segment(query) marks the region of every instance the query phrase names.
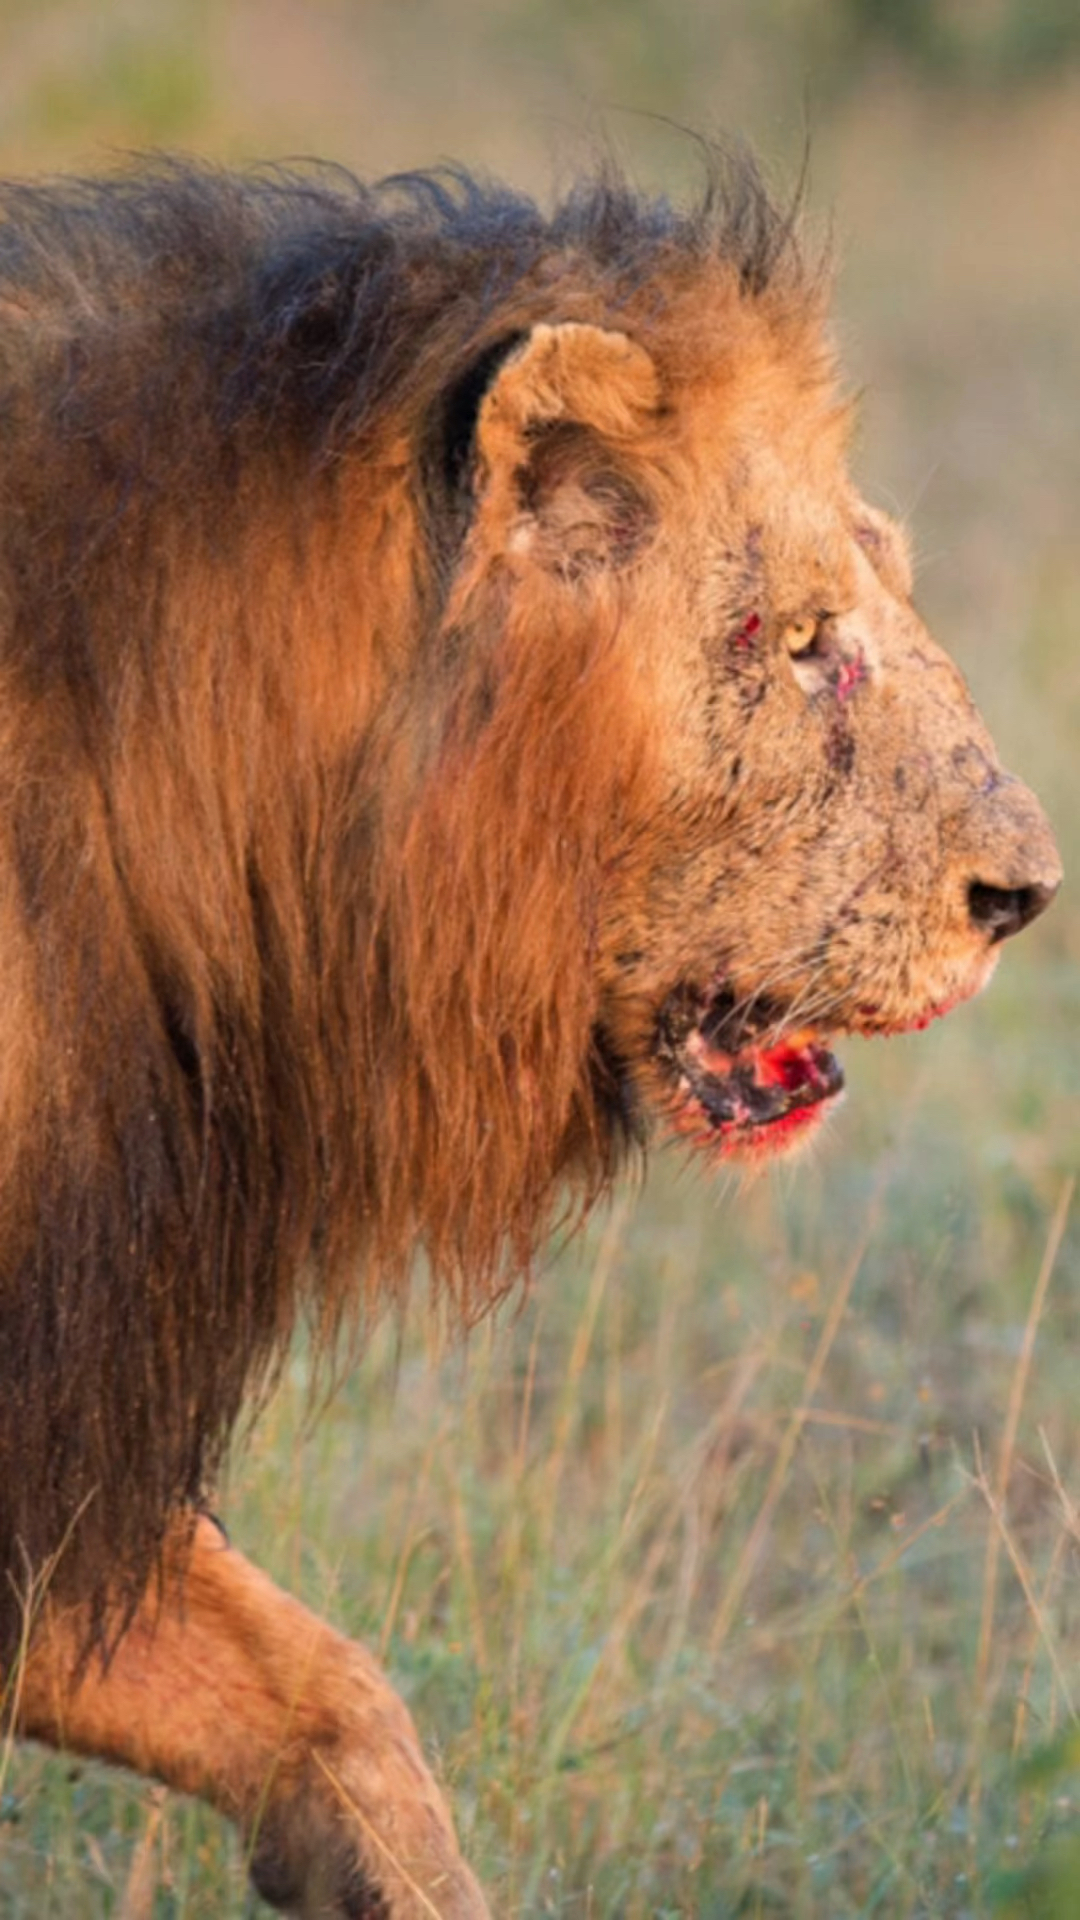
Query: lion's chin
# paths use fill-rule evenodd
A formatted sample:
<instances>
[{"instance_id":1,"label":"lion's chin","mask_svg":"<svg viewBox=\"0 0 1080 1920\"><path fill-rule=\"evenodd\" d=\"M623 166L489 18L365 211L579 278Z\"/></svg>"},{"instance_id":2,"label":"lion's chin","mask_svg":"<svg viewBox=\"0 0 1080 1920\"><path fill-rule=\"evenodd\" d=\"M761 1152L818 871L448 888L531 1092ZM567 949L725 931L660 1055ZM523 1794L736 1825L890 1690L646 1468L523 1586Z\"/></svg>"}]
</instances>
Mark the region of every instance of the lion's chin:
<instances>
[{"instance_id":1,"label":"lion's chin","mask_svg":"<svg viewBox=\"0 0 1080 1920\"><path fill-rule=\"evenodd\" d=\"M690 1028L677 1047L677 1073L668 1098L668 1117L673 1129L709 1153L728 1159L760 1158L784 1153L803 1144L842 1092L844 1082L841 1064L818 1036L807 1032L788 1034L771 1046L747 1046L732 1055L711 1045L700 1028Z\"/></svg>"}]
</instances>

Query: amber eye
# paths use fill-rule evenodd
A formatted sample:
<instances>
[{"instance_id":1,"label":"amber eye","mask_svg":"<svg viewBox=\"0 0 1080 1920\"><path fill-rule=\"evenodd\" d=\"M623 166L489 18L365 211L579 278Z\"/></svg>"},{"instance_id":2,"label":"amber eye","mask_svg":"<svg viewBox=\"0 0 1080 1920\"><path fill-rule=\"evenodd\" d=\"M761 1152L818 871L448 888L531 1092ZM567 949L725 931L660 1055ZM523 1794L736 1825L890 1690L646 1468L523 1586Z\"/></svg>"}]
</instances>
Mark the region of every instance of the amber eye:
<instances>
[{"instance_id":1,"label":"amber eye","mask_svg":"<svg viewBox=\"0 0 1080 1920\"><path fill-rule=\"evenodd\" d=\"M819 614L807 614L788 623L783 632L783 643L790 657L797 659L806 657L814 652L820 640L823 616Z\"/></svg>"}]
</instances>

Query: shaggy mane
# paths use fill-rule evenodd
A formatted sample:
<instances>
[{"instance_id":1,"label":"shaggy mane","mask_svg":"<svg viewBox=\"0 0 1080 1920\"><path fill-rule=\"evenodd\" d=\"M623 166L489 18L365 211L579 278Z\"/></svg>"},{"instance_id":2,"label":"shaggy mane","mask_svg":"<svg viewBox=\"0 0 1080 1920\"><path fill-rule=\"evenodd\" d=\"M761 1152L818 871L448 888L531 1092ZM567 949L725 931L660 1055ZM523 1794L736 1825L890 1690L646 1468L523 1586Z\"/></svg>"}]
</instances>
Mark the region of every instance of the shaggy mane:
<instances>
[{"instance_id":1,"label":"shaggy mane","mask_svg":"<svg viewBox=\"0 0 1080 1920\"><path fill-rule=\"evenodd\" d=\"M570 1190L584 1206L605 1186L633 1129L598 1039L589 964L599 827L618 817L634 772L597 736L596 713L619 710L619 672L609 632L510 646L505 659L445 618L449 577L470 517L472 431L484 389L508 348L538 321L575 319L665 335L667 356L691 358L727 302L753 303L776 328L805 327L821 288L749 161L713 156L695 209L644 198L608 172L551 211L455 170L394 177L373 188L327 169L239 178L173 162L113 179L0 189L0 951L4 962L0 1312L0 1674L14 1651L32 1584L89 1604L98 1630L110 1605L135 1602L153 1569L169 1514L201 1499L246 1396L266 1383L304 1313L328 1342L348 1314L400 1296L411 1259L422 1248L439 1292L468 1319L521 1271Z\"/></svg>"}]
</instances>

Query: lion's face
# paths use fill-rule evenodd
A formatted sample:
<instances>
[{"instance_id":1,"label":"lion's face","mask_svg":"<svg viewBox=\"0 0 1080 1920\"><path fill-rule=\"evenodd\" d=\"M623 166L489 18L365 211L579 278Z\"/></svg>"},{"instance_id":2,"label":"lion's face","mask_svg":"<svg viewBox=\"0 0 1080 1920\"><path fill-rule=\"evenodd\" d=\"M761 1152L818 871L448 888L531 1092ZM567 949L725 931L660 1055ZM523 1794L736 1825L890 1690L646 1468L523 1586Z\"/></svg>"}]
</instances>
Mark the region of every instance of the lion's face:
<instances>
[{"instance_id":1,"label":"lion's face","mask_svg":"<svg viewBox=\"0 0 1080 1920\"><path fill-rule=\"evenodd\" d=\"M628 1097L724 1155L773 1151L804 1137L843 1084L833 1038L918 1028L982 988L993 971L1000 942L1049 904L1061 876L1054 841L1034 796L1003 769L958 670L930 637L912 605L910 565L900 529L857 497L844 466L845 417L825 383L760 346L733 374L692 382L674 407L657 406L654 369L622 336L545 328L542 423L522 435L529 454L512 469L520 507L507 542L521 592L536 591L536 565L586 609L616 608L617 645L632 668L633 693L616 717L596 715L614 756L629 749L649 760L651 779L626 782L649 803L612 844L597 899L598 1028ZM571 393L573 380L553 378L560 350L625 410L576 441L563 415L588 409L587 388L561 414L552 396ZM518 360L519 371L542 352L535 341Z\"/></svg>"},{"instance_id":2,"label":"lion's face","mask_svg":"<svg viewBox=\"0 0 1080 1920\"><path fill-rule=\"evenodd\" d=\"M657 665L657 738L665 776L645 890L611 908L607 1015L618 1045L679 1126L727 1151L778 1147L804 1135L843 1083L831 1040L837 1033L889 1033L920 1026L982 988L992 974L1002 936L1019 929L1047 903L1061 877L1052 838L1033 795L1004 771L958 671L932 639L912 606L910 565L900 529L859 500L844 475L837 423L802 407L793 391L764 446L749 397L697 417L693 436L700 479L684 527L667 529L668 554L653 556L670 581Z\"/></svg>"}]
</instances>

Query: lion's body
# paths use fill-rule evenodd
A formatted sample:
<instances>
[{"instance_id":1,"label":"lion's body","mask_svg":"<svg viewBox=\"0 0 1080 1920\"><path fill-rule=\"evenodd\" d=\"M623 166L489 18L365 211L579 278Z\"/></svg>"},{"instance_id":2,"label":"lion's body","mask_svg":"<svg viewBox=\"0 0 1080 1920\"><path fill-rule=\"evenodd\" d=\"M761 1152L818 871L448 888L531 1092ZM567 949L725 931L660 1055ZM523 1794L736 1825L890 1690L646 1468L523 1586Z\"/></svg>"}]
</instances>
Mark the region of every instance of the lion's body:
<instances>
[{"instance_id":1,"label":"lion's body","mask_svg":"<svg viewBox=\"0 0 1080 1920\"><path fill-rule=\"evenodd\" d=\"M802 1121L830 1071L802 1030L911 1025L980 984L991 938L971 888L1002 901L1056 885L1053 847L1030 796L1003 781L962 685L911 614L901 544L848 483L819 283L749 170L692 216L637 200L615 182L583 190L548 221L524 200L454 179L406 181L374 193L320 177L249 182L173 167L144 178L5 194L0 242L0 1562L0 1675L37 1591L109 1643L136 1607L165 1541L196 1507L246 1397L267 1378L304 1312L328 1338L348 1316L400 1295L413 1253L425 1249L436 1287L471 1317L523 1268L568 1192L587 1204L656 1108L717 1143ZM809 607L829 644L795 645Z\"/></svg>"},{"instance_id":2,"label":"lion's body","mask_svg":"<svg viewBox=\"0 0 1080 1920\"><path fill-rule=\"evenodd\" d=\"M3 954L0 1428L0 1590L0 1668L19 1640L21 1577L67 1545L55 1581L65 1592L98 1592L131 1569L137 1591L177 1502L195 1498L255 1376L282 1348L318 1267L317 1315L334 1318L341 1288L364 1286L356 1265L361 1239L377 1242L367 1271L392 1287L420 1230L471 1310L498 1260L503 1232L523 1247L552 1188L551 1152L520 1164L459 1218L462 1167L485 1143L463 1104L480 1092L448 1033L439 1040L452 1111L400 1054L411 1011L386 946L416 930L379 926L376 901L406 824L403 764L425 753L443 664L415 657L441 593L435 565L423 578L424 504L402 451L491 324L481 201L473 260L418 188L409 223L361 194L173 174L57 196L14 191L0 257L3 449L0 455L0 727L0 950ZM322 291L348 243L350 257L324 313Z\"/></svg>"}]
</instances>

